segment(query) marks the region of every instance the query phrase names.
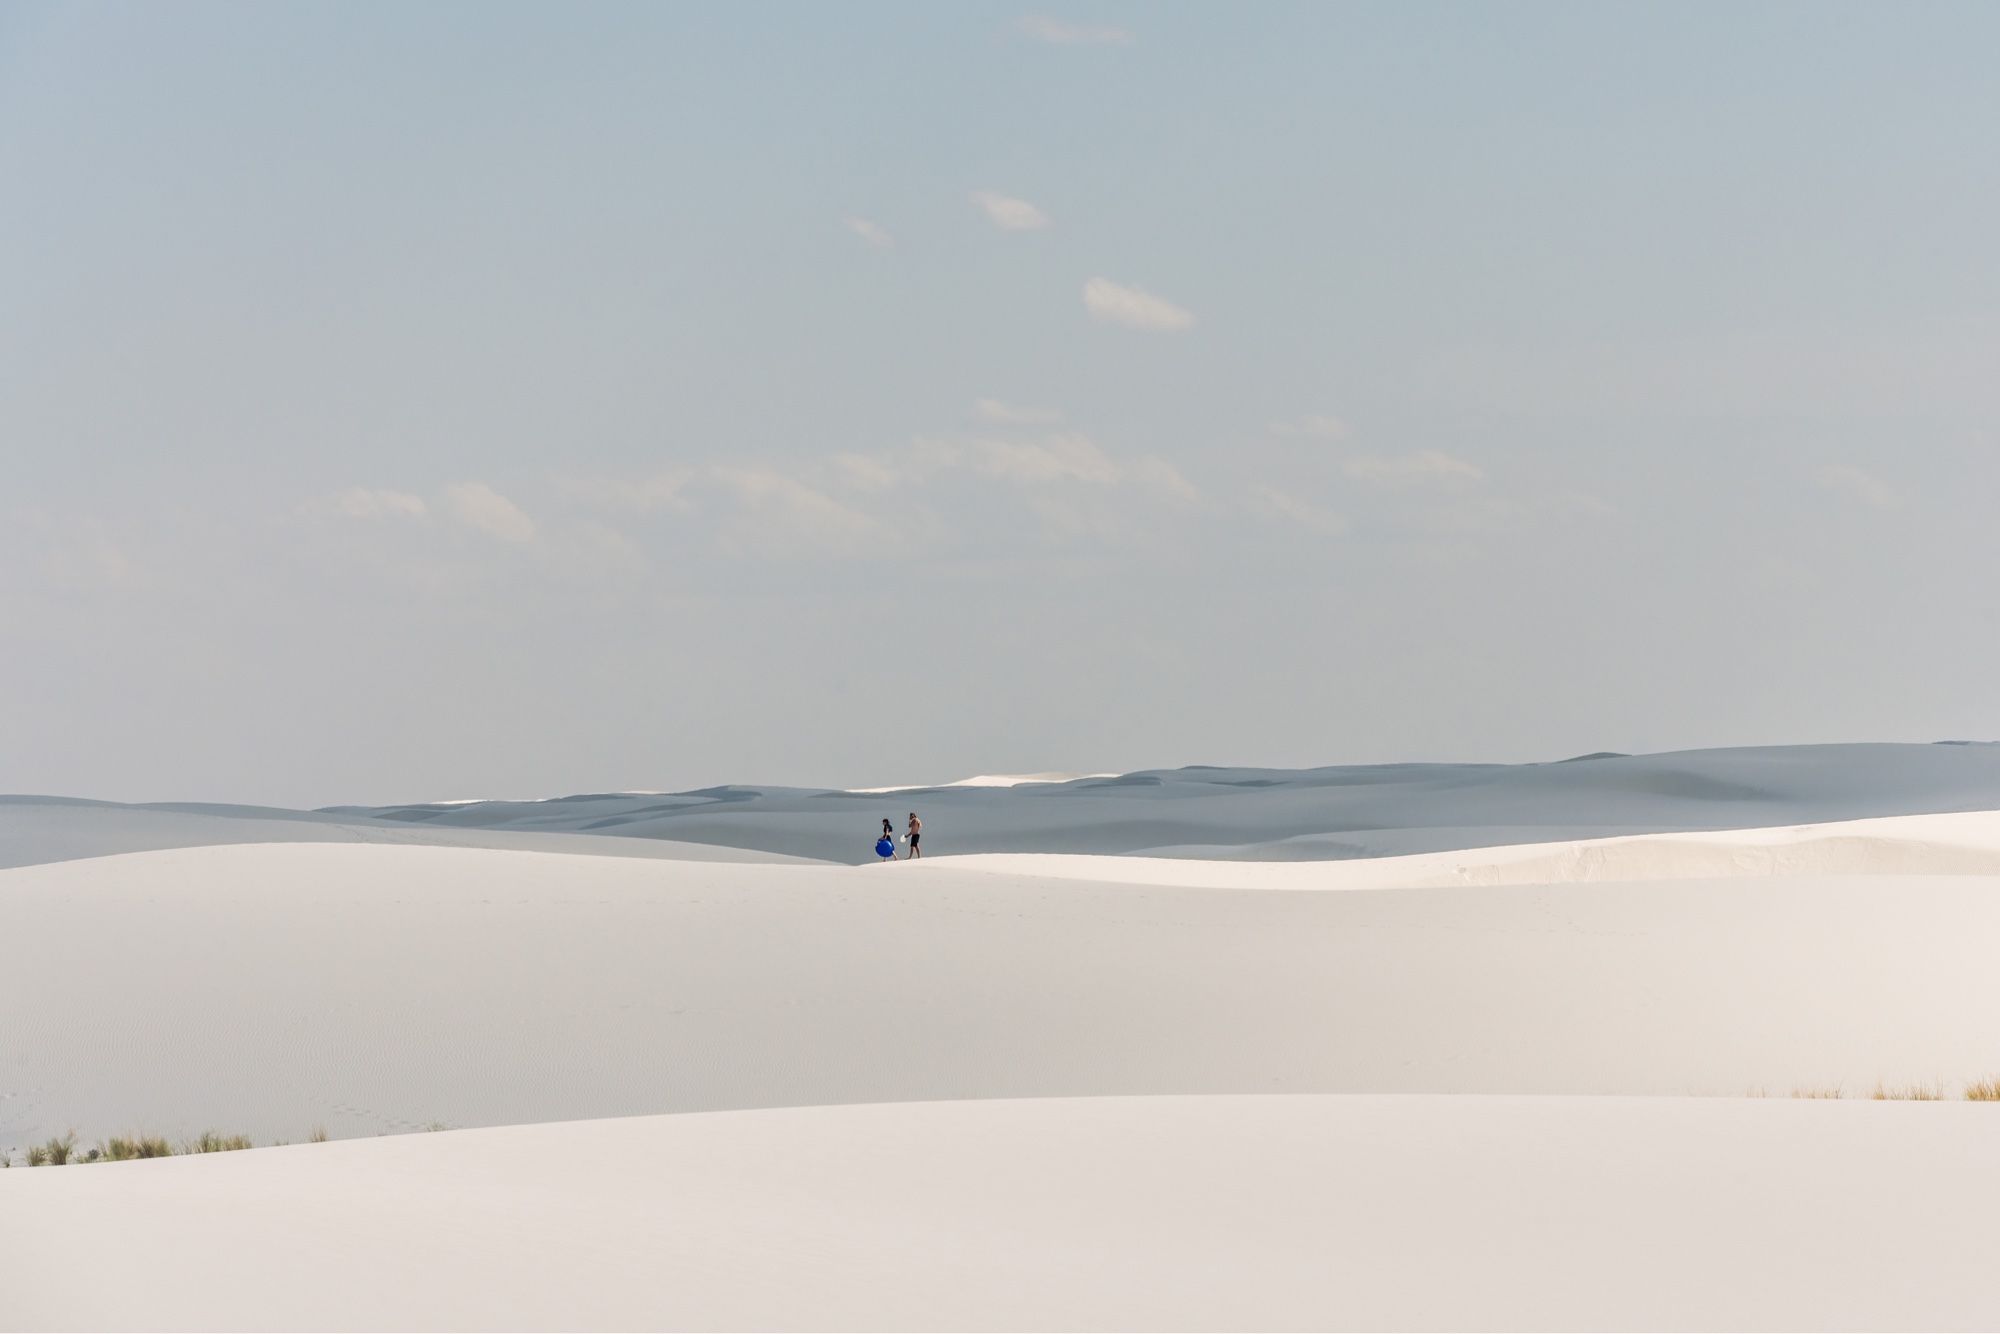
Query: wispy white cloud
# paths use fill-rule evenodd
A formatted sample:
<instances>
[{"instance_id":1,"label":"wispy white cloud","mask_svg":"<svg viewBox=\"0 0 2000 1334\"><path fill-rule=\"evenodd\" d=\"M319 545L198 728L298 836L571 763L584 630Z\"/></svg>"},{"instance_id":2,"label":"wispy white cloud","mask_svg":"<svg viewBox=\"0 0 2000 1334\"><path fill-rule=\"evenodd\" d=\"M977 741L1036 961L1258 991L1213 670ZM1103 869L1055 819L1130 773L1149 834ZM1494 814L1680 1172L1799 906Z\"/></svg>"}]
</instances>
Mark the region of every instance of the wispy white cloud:
<instances>
[{"instance_id":1,"label":"wispy white cloud","mask_svg":"<svg viewBox=\"0 0 2000 1334\"><path fill-rule=\"evenodd\" d=\"M1166 299L1136 287L1123 286L1101 277L1092 277L1083 287L1083 301L1090 315L1097 320L1139 330L1157 332L1183 331L1195 325L1195 318L1190 311Z\"/></svg>"},{"instance_id":2,"label":"wispy white cloud","mask_svg":"<svg viewBox=\"0 0 2000 1334\"><path fill-rule=\"evenodd\" d=\"M1273 434L1284 437L1302 437L1335 440L1344 439L1349 433L1349 427L1343 420L1329 415L1308 415L1299 418L1271 423L1269 429Z\"/></svg>"},{"instance_id":3,"label":"wispy white cloud","mask_svg":"<svg viewBox=\"0 0 2000 1334\"><path fill-rule=\"evenodd\" d=\"M1568 491L1528 497L1463 492L1446 496L1433 496L1403 514L1400 522L1422 531L1459 538L1512 536L1546 530L1552 524L1566 525L1603 521L1619 513L1613 505L1590 493Z\"/></svg>"},{"instance_id":4,"label":"wispy white cloud","mask_svg":"<svg viewBox=\"0 0 2000 1334\"><path fill-rule=\"evenodd\" d=\"M385 518L425 518L429 507L419 495L389 489L374 489L354 486L312 503L309 507L318 512L351 519L366 520Z\"/></svg>"},{"instance_id":5,"label":"wispy white cloud","mask_svg":"<svg viewBox=\"0 0 2000 1334\"><path fill-rule=\"evenodd\" d=\"M1020 20L1019 27L1024 34L1035 40L1054 45L1127 45L1134 41L1134 34L1127 29L1106 25L1074 23L1043 15L1031 15Z\"/></svg>"},{"instance_id":6,"label":"wispy white cloud","mask_svg":"<svg viewBox=\"0 0 2000 1334\"><path fill-rule=\"evenodd\" d=\"M1852 464L1835 464L1823 468L1818 475L1821 485L1872 508L1887 510L1902 507L1905 498L1899 490L1873 473Z\"/></svg>"},{"instance_id":7,"label":"wispy white cloud","mask_svg":"<svg viewBox=\"0 0 2000 1334\"><path fill-rule=\"evenodd\" d=\"M1199 500L1202 494L1174 464L1156 456L1142 456L1125 465L1125 473L1141 486L1167 498L1189 503Z\"/></svg>"},{"instance_id":8,"label":"wispy white cloud","mask_svg":"<svg viewBox=\"0 0 2000 1334\"><path fill-rule=\"evenodd\" d=\"M920 437L903 449L867 454L841 454L815 479L842 496L878 495L893 488L907 488L907 507L900 494L893 525L913 542L950 544L955 536L988 524L1007 524L1010 505L1022 507L1039 519L1044 537L1059 542L1082 540L1104 543L1142 540L1155 531L1160 513L1202 504L1201 490L1169 460L1155 455L1115 453L1078 430L1027 429L945 437ZM989 416L1028 416L1009 409Z\"/></svg>"},{"instance_id":9,"label":"wispy white cloud","mask_svg":"<svg viewBox=\"0 0 2000 1334\"><path fill-rule=\"evenodd\" d=\"M987 190L972 192L971 199L987 216L993 224L1003 230L1016 231L1045 229L1051 220L1042 210L1028 201Z\"/></svg>"},{"instance_id":10,"label":"wispy white cloud","mask_svg":"<svg viewBox=\"0 0 2000 1334\"><path fill-rule=\"evenodd\" d=\"M927 473L962 471L1023 488L1046 488L1064 483L1101 488L1132 487L1162 498L1188 503L1199 499L1201 493L1170 461L1151 455L1115 457L1082 432L1060 431L1025 437L978 437L959 439L919 439L910 452L910 468Z\"/></svg>"},{"instance_id":11,"label":"wispy white cloud","mask_svg":"<svg viewBox=\"0 0 2000 1334\"><path fill-rule=\"evenodd\" d=\"M445 490L445 502L452 516L465 525L500 540L520 544L534 541L538 530L535 521L511 500L481 481L453 484Z\"/></svg>"},{"instance_id":12,"label":"wispy white cloud","mask_svg":"<svg viewBox=\"0 0 2000 1334\"><path fill-rule=\"evenodd\" d=\"M892 461L880 455L849 453L837 454L833 461L835 471L842 482L852 489L873 492L885 491L894 487L901 478L901 473Z\"/></svg>"},{"instance_id":13,"label":"wispy white cloud","mask_svg":"<svg viewBox=\"0 0 2000 1334\"><path fill-rule=\"evenodd\" d=\"M1367 483L1389 486L1413 486L1463 483L1481 480L1485 475L1483 470L1469 461L1435 450L1424 450L1402 455L1358 455L1343 461L1342 468L1348 476Z\"/></svg>"},{"instance_id":14,"label":"wispy white cloud","mask_svg":"<svg viewBox=\"0 0 2000 1334\"><path fill-rule=\"evenodd\" d=\"M56 583L87 590L116 592L146 588L154 581L148 566L139 562L101 520L85 519L63 524L37 524L54 540L42 553L42 571Z\"/></svg>"},{"instance_id":15,"label":"wispy white cloud","mask_svg":"<svg viewBox=\"0 0 2000 1334\"><path fill-rule=\"evenodd\" d=\"M801 480L791 471L768 465L714 467L708 475L734 499L737 509L728 522L729 544L744 552L759 555L805 550L828 555L852 555L893 544L896 534L876 518L843 503Z\"/></svg>"},{"instance_id":16,"label":"wispy white cloud","mask_svg":"<svg viewBox=\"0 0 2000 1334\"><path fill-rule=\"evenodd\" d=\"M845 227L854 235L873 247L880 249L892 248L895 244L893 236L883 227L871 220L857 216L849 216L843 220Z\"/></svg>"},{"instance_id":17,"label":"wispy white cloud","mask_svg":"<svg viewBox=\"0 0 2000 1334\"><path fill-rule=\"evenodd\" d=\"M1058 422L1062 419L1062 413L1058 411L1010 404L991 398L982 398L975 401L974 410L979 417L988 422L1004 425L1046 425Z\"/></svg>"},{"instance_id":18,"label":"wispy white cloud","mask_svg":"<svg viewBox=\"0 0 2000 1334\"><path fill-rule=\"evenodd\" d=\"M1122 469L1089 438L1079 433L1056 433L1030 440L976 439L961 441L920 440L917 447L918 457L928 464L945 467L963 467L997 480L1030 486L1065 480L1107 485L1120 479Z\"/></svg>"},{"instance_id":19,"label":"wispy white cloud","mask_svg":"<svg viewBox=\"0 0 2000 1334\"><path fill-rule=\"evenodd\" d=\"M560 564L573 574L588 575L629 573L643 570L648 566L643 549L630 536L615 528L595 521L585 521L563 541L556 557Z\"/></svg>"},{"instance_id":20,"label":"wispy white cloud","mask_svg":"<svg viewBox=\"0 0 2000 1334\"><path fill-rule=\"evenodd\" d=\"M640 514L668 510L685 511L691 507L686 493L694 476L688 469L671 469L632 479L600 476L558 478L557 487L566 496L603 509Z\"/></svg>"},{"instance_id":21,"label":"wispy white cloud","mask_svg":"<svg viewBox=\"0 0 2000 1334\"><path fill-rule=\"evenodd\" d=\"M1043 536L1056 544L1091 543L1105 546L1122 545L1143 539L1149 530L1148 518L1121 501L1117 493L1100 489L1044 488L1023 493L1023 503L1039 522Z\"/></svg>"},{"instance_id":22,"label":"wispy white cloud","mask_svg":"<svg viewBox=\"0 0 2000 1334\"><path fill-rule=\"evenodd\" d=\"M1249 488L1249 501L1254 511L1273 516L1324 535L1338 535L1347 531L1348 523L1343 517L1319 504L1273 486L1258 484Z\"/></svg>"}]
</instances>

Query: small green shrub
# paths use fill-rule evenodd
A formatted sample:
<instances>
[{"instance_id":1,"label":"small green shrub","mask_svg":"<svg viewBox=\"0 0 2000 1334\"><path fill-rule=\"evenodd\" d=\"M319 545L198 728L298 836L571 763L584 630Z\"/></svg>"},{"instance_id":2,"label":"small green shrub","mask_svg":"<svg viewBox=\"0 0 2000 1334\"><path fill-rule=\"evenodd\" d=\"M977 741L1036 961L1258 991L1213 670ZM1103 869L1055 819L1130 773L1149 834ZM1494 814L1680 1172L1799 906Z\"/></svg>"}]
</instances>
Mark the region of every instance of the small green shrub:
<instances>
[{"instance_id":1,"label":"small green shrub","mask_svg":"<svg viewBox=\"0 0 2000 1334\"><path fill-rule=\"evenodd\" d=\"M31 1147L28 1152L28 1166L65 1165L70 1162L75 1146L75 1136L73 1132L59 1138L52 1137L42 1145Z\"/></svg>"},{"instance_id":2,"label":"small green shrub","mask_svg":"<svg viewBox=\"0 0 2000 1334\"><path fill-rule=\"evenodd\" d=\"M164 1137L135 1135L131 1137L111 1137L100 1146L102 1161L122 1161L171 1156L175 1153L172 1145Z\"/></svg>"},{"instance_id":3,"label":"small green shrub","mask_svg":"<svg viewBox=\"0 0 2000 1334\"><path fill-rule=\"evenodd\" d=\"M112 1136L83 1151L77 1149L75 1132L28 1147L23 1165L37 1166L129 1161L189 1154L202 1154L247 1150L256 1146L248 1135L225 1135L209 1130L195 1138L184 1141L178 1146L163 1136L145 1135ZM325 1127L316 1125L311 1132L310 1143L326 1143L331 1138ZM15 1166L11 1151L0 1151L0 1170ZM449 1128L443 1123L433 1122L426 1129L440 1130Z\"/></svg>"}]
</instances>

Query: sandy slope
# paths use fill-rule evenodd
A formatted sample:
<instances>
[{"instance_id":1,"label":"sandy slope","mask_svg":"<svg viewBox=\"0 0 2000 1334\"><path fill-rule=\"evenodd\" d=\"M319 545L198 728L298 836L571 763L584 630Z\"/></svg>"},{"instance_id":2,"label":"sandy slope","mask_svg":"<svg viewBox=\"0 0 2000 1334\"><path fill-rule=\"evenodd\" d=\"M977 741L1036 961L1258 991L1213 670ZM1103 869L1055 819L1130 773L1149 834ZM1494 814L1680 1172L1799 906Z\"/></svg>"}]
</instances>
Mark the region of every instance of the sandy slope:
<instances>
[{"instance_id":1,"label":"sandy slope","mask_svg":"<svg viewBox=\"0 0 2000 1334\"><path fill-rule=\"evenodd\" d=\"M951 860L862 867L705 864L439 847L270 844L147 853L0 871L0 897L16 939L34 942L1 971L0 1148L59 1133L242 1131L268 1141L324 1125L338 1135L685 1110L921 1099L1175 1093L1406 1092L1737 1094L1792 1085L1973 1078L1998 1072L2000 881L1975 875L1825 875L1312 893L1109 883L956 868ZM1212 885L1273 870L1226 862L1200 869Z\"/></svg>"},{"instance_id":2,"label":"sandy slope","mask_svg":"<svg viewBox=\"0 0 2000 1334\"><path fill-rule=\"evenodd\" d=\"M1604 1099L1296 1097L1073 1100L819 1108L512 1128L0 1175L0 1252L9 1258L0 1323L11 1328L1515 1328L1990 1328L1999 1301L2000 1108L1982 1105Z\"/></svg>"},{"instance_id":3,"label":"sandy slope","mask_svg":"<svg viewBox=\"0 0 2000 1334\"><path fill-rule=\"evenodd\" d=\"M1119 884L1273 890L1432 888L1456 885L1517 885L1655 881L1803 875L2000 875L2000 811L1888 817L1821 824L1533 843L1335 862L1258 862L1057 854L974 854L950 859L953 869Z\"/></svg>"}]
</instances>

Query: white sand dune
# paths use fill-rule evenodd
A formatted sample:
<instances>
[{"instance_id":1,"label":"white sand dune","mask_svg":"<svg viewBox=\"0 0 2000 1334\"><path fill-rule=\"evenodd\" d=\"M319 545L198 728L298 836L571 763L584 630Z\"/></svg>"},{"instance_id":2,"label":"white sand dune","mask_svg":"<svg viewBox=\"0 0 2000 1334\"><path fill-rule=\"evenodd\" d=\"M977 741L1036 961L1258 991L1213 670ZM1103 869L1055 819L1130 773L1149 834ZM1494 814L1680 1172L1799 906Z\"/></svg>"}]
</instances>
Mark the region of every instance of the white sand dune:
<instances>
[{"instance_id":1,"label":"white sand dune","mask_svg":"<svg viewBox=\"0 0 2000 1334\"><path fill-rule=\"evenodd\" d=\"M5 1328L1422 1329L1990 1328L2000 1304L2000 1106L1777 1101L1299 1096L1074 1100L815 1108L520 1127L11 1174L0 1185L0 1250L9 1260L0 1318Z\"/></svg>"},{"instance_id":2,"label":"white sand dune","mask_svg":"<svg viewBox=\"0 0 2000 1334\"><path fill-rule=\"evenodd\" d=\"M1118 774L1106 772L1077 772L1044 771L1029 773L1007 774L982 774L956 780L943 786L957 788L1008 788L1031 784L1057 784L1089 779L1115 778Z\"/></svg>"},{"instance_id":3,"label":"white sand dune","mask_svg":"<svg viewBox=\"0 0 2000 1334\"><path fill-rule=\"evenodd\" d=\"M1287 867L1197 866L1203 886L1113 883L929 862L860 867L713 864L423 846L269 844L135 854L0 871L0 899L22 949L0 975L9 1041L0 1051L0 1147L22 1148L47 1134L220 1129L279 1139L323 1124L339 1135L673 1111L927 1099L1180 1093L1357 1092L1734 1094L1806 1084L1969 1079L1998 1072L2000 882L1986 875L1812 873L1630 883L1488 884L1315 894L1244 886ZM1347 878L1367 863L1313 868Z\"/></svg>"},{"instance_id":4,"label":"white sand dune","mask_svg":"<svg viewBox=\"0 0 2000 1334\"><path fill-rule=\"evenodd\" d=\"M710 843L650 838L607 838L566 830L465 828L253 807L147 807L64 799L0 797L0 869L124 853L245 843L375 843L577 853L587 855L753 863L796 862L810 859Z\"/></svg>"},{"instance_id":5,"label":"white sand dune","mask_svg":"<svg viewBox=\"0 0 2000 1334\"><path fill-rule=\"evenodd\" d=\"M1256 862L1066 854L975 854L951 858L954 869L1120 884L1274 890L1429 888L1457 885L1516 885L1814 875L2000 875L2000 811L1873 818L1820 824L1529 843L1338 862Z\"/></svg>"},{"instance_id":6,"label":"white sand dune","mask_svg":"<svg viewBox=\"0 0 2000 1334\"><path fill-rule=\"evenodd\" d=\"M1010 788L1026 785L1067 783L1085 779L1118 777L1112 773L1085 773L1047 771L1034 773L977 775L941 784L912 784L844 789L849 793L865 795L923 791L938 788Z\"/></svg>"},{"instance_id":7,"label":"white sand dune","mask_svg":"<svg viewBox=\"0 0 2000 1334\"><path fill-rule=\"evenodd\" d=\"M1310 785L1354 776L1317 770L1273 795L1240 773L972 791L964 807L1001 844L1033 825L1073 853L988 853L856 867L602 833L669 829L753 847L821 847L868 809L839 794L723 789L661 797L571 798L513 811L427 807L396 817L0 801L0 863L0 914L12 949L0 976L0 1148L128 1132L360 1137L439 1125L493 1128L180 1159L0 1172L0 1327L1958 1328L1992 1324L2000 1107L1740 1098L1747 1092L1961 1082L2000 1075L2000 813L1923 814L1688 833L1677 824L1787 756L1628 766L1623 795L1573 803L1575 765L1491 778L1513 792L1406 801L1366 836L1376 852L1416 840L1416 855L1325 862L1241 860L1298 839L1323 850ZM1848 776L1803 775L1757 810L1970 804L1935 758L1892 747L1862 758L1930 775L1867 798ZM1236 860L1088 855L1148 840ZM1623 823L1652 833L1529 841L1527 831ZM1064 833L1115 809L1135 811L1123 828ZM1504 847L1464 848L1475 829L1501 830Z\"/></svg>"}]
</instances>

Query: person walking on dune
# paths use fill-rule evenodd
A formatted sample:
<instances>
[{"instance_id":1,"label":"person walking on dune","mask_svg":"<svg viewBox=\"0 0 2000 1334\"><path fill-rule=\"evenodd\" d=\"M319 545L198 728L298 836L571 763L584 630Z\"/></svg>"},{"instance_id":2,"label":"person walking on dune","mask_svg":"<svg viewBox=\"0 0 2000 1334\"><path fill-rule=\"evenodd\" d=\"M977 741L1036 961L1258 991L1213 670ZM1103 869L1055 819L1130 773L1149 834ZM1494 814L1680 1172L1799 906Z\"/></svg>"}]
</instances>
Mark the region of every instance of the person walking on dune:
<instances>
[{"instance_id":1,"label":"person walking on dune","mask_svg":"<svg viewBox=\"0 0 2000 1334\"><path fill-rule=\"evenodd\" d=\"M909 815L907 839L909 846L908 858L917 858L921 856L920 843L922 828L922 822L913 810Z\"/></svg>"},{"instance_id":2,"label":"person walking on dune","mask_svg":"<svg viewBox=\"0 0 2000 1334\"><path fill-rule=\"evenodd\" d=\"M875 849L879 857L884 861L895 859L895 838L891 821L885 817L882 821L882 829Z\"/></svg>"}]
</instances>

